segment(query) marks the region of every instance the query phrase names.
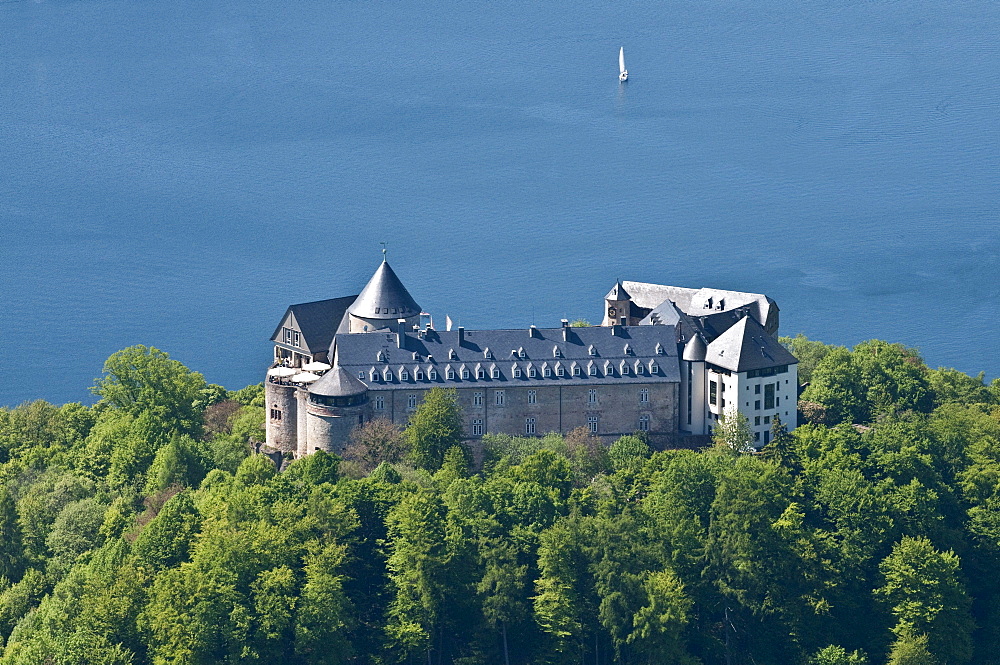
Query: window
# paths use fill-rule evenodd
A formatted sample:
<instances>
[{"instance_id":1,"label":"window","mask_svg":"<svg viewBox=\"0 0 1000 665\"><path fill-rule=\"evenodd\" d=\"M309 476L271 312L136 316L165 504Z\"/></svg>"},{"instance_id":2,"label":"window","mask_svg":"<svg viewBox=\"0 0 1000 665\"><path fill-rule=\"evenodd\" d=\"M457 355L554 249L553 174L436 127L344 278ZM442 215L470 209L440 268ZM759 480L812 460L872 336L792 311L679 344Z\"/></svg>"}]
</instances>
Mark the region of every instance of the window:
<instances>
[{"instance_id":1,"label":"window","mask_svg":"<svg viewBox=\"0 0 1000 665\"><path fill-rule=\"evenodd\" d=\"M754 405L755 405L754 408L756 410L760 410L761 408L761 404L760 400L755 400Z\"/></svg>"},{"instance_id":2,"label":"window","mask_svg":"<svg viewBox=\"0 0 1000 665\"><path fill-rule=\"evenodd\" d=\"M596 415L588 415L588 423L589 431L596 434L598 431L599 421L599 417Z\"/></svg>"},{"instance_id":3,"label":"window","mask_svg":"<svg viewBox=\"0 0 1000 665\"><path fill-rule=\"evenodd\" d=\"M563 357L561 351L558 346L557 346L553 348L553 357L558 358L559 358Z\"/></svg>"},{"instance_id":4,"label":"window","mask_svg":"<svg viewBox=\"0 0 1000 665\"><path fill-rule=\"evenodd\" d=\"M466 368L461 370L461 378L464 380L468 380L470 377L470 371Z\"/></svg>"},{"instance_id":5,"label":"window","mask_svg":"<svg viewBox=\"0 0 1000 665\"><path fill-rule=\"evenodd\" d=\"M270 409L270 416L271 420L278 421L282 420L282 414L281 410L274 408Z\"/></svg>"},{"instance_id":6,"label":"window","mask_svg":"<svg viewBox=\"0 0 1000 665\"><path fill-rule=\"evenodd\" d=\"M473 402L474 406L482 406L483 402L483 392L475 392L473 396Z\"/></svg>"},{"instance_id":7,"label":"window","mask_svg":"<svg viewBox=\"0 0 1000 665\"><path fill-rule=\"evenodd\" d=\"M531 366L528 370L528 374L530 378L534 378L537 376L537 372L535 368Z\"/></svg>"},{"instance_id":8,"label":"window","mask_svg":"<svg viewBox=\"0 0 1000 665\"><path fill-rule=\"evenodd\" d=\"M376 396L375 399L374 408L377 410L384 410L385 401L383 396Z\"/></svg>"},{"instance_id":9,"label":"window","mask_svg":"<svg viewBox=\"0 0 1000 665\"><path fill-rule=\"evenodd\" d=\"M658 374L659 370L658 366L656 363L652 363L650 369L650 373L653 374Z\"/></svg>"},{"instance_id":10,"label":"window","mask_svg":"<svg viewBox=\"0 0 1000 665\"><path fill-rule=\"evenodd\" d=\"M411 394L407 396L407 407L411 409L416 407L417 398L415 394Z\"/></svg>"},{"instance_id":11,"label":"window","mask_svg":"<svg viewBox=\"0 0 1000 665\"><path fill-rule=\"evenodd\" d=\"M491 375L493 379L499 379L501 375L499 369L494 367L491 371Z\"/></svg>"},{"instance_id":12,"label":"window","mask_svg":"<svg viewBox=\"0 0 1000 665\"><path fill-rule=\"evenodd\" d=\"M760 440L760 432L755 432L754 435L754 441L759 442Z\"/></svg>"},{"instance_id":13,"label":"window","mask_svg":"<svg viewBox=\"0 0 1000 665\"><path fill-rule=\"evenodd\" d=\"M764 409L773 409L775 406L775 384L765 384L764 389Z\"/></svg>"},{"instance_id":14,"label":"window","mask_svg":"<svg viewBox=\"0 0 1000 665\"><path fill-rule=\"evenodd\" d=\"M422 381L424 377L422 370L418 369L414 371L415 380L419 381Z\"/></svg>"},{"instance_id":15,"label":"window","mask_svg":"<svg viewBox=\"0 0 1000 665\"><path fill-rule=\"evenodd\" d=\"M476 373L476 378L479 379L484 379L485 377L485 370L481 368L477 368Z\"/></svg>"},{"instance_id":16,"label":"window","mask_svg":"<svg viewBox=\"0 0 1000 665\"><path fill-rule=\"evenodd\" d=\"M645 388L639 390L639 399L640 403L649 403L649 390Z\"/></svg>"},{"instance_id":17,"label":"window","mask_svg":"<svg viewBox=\"0 0 1000 665\"><path fill-rule=\"evenodd\" d=\"M758 384L754 386L754 393L756 394L760 394L761 390L761 388L760 384Z\"/></svg>"},{"instance_id":18,"label":"window","mask_svg":"<svg viewBox=\"0 0 1000 665\"><path fill-rule=\"evenodd\" d=\"M400 380L403 381L408 381L409 379L409 375L408 371L404 369L405 370L401 370L400 375Z\"/></svg>"},{"instance_id":19,"label":"window","mask_svg":"<svg viewBox=\"0 0 1000 665\"><path fill-rule=\"evenodd\" d=\"M640 375L644 374L644 367L641 363L636 365L635 369L636 375Z\"/></svg>"},{"instance_id":20,"label":"window","mask_svg":"<svg viewBox=\"0 0 1000 665\"><path fill-rule=\"evenodd\" d=\"M717 400L718 386L716 381L710 381L709 392L709 401L711 405L717 405Z\"/></svg>"},{"instance_id":21,"label":"window","mask_svg":"<svg viewBox=\"0 0 1000 665\"><path fill-rule=\"evenodd\" d=\"M446 378L449 380L454 380L455 378L455 372L452 368L448 368L446 372Z\"/></svg>"},{"instance_id":22,"label":"window","mask_svg":"<svg viewBox=\"0 0 1000 665\"><path fill-rule=\"evenodd\" d=\"M624 376L628 375L630 372L629 366L628 365L623 363L621 366L620 371L621 375Z\"/></svg>"},{"instance_id":23,"label":"window","mask_svg":"<svg viewBox=\"0 0 1000 665\"><path fill-rule=\"evenodd\" d=\"M449 349L449 360L455 360L457 359L457 355L454 349Z\"/></svg>"},{"instance_id":24,"label":"window","mask_svg":"<svg viewBox=\"0 0 1000 665\"><path fill-rule=\"evenodd\" d=\"M475 436L481 436L483 433L483 423L482 419L474 419L472 422L472 434Z\"/></svg>"},{"instance_id":25,"label":"window","mask_svg":"<svg viewBox=\"0 0 1000 665\"><path fill-rule=\"evenodd\" d=\"M588 392L588 404L597 404L597 389L589 389Z\"/></svg>"},{"instance_id":26,"label":"window","mask_svg":"<svg viewBox=\"0 0 1000 665\"><path fill-rule=\"evenodd\" d=\"M597 365L590 365L588 369L589 370L588 372L590 376L597 376L598 370L596 366Z\"/></svg>"},{"instance_id":27,"label":"window","mask_svg":"<svg viewBox=\"0 0 1000 665\"><path fill-rule=\"evenodd\" d=\"M764 444L766 445L769 443L770 439L770 431L766 430L764 432Z\"/></svg>"},{"instance_id":28,"label":"window","mask_svg":"<svg viewBox=\"0 0 1000 665\"><path fill-rule=\"evenodd\" d=\"M297 330L294 333L294 340L293 342L294 346L300 346L300 341L301 339L300 334Z\"/></svg>"},{"instance_id":29,"label":"window","mask_svg":"<svg viewBox=\"0 0 1000 665\"><path fill-rule=\"evenodd\" d=\"M536 431L535 428L535 418L526 418L525 423L525 434L530 435L534 435Z\"/></svg>"},{"instance_id":30,"label":"window","mask_svg":"<svg viewBox=\"0 0 1000 665\"><path fill-rule=\"evenodd\" d=\"M590 356L597 356L597 351L595 346L591 345L590 345L588 349L588 352Z\"/></svg>"},{"instance_id":31,"label":"window","mask_svg":"<svg viewBox=\"0 0 1000 665\"><path fill-rule=\"evenodd\" d=\"M527 393L527 404L536 404L536 390L529 390Z\"/></svg>"},{"instance_id":32,"label":"window","mask_svg":"<svg viewBox=\"0 0 1000 665\"><path fill-rule=\"evenodd\" d=\"M383 380L386 382L390 382L392 379L392 375L389 369L388 368L384 370L383 376Z\"/></svg>"},{"instance_id":33,"label":"window","mask_svg":"<svg viewBox=\"0 0 1000 665\"><path fill-rule=\"evenodd\" d=\"M562 377L565 373L565 369L561 365L556 368L556 375Z\"/></svg>"},{"instance_id":34,"label":"window","mask_svg":"<svg viewBox=\"0 0 1000 665\"><path fill-rule=\"evenodd\" d=\"M543 369L543 373L544 377L548 378L552 376L552 371L550 367L544 367Z\"/></svg>"},{"instance_id":35,"label":"window","mask_svg":"<svg viewBox=\"0 0 1000 665\"><path fill-rule=\"evenodd\" d=\"M764 416L763 421L765 425L770 424L771 420L770 416Z\"/></svg>"},{"instance_id":36,"label":"window","mask_svg":"<svg viewBox=\"0 0 1000 665\"><path fill-rule=\"evenodd\" d=\"M624 354L627 355L633 355L633 352L631 347L629 344L625 344L624 349Z\"/></svg>"},{"instance_id":37,"label":"window","mask_svg":"<svg viewBox=\"0 0 1000 665\"><path fill-rule=\"evenodd\" d=\"M283 328L284 340L285 344L292 344L292 330L288 328Z\"/></svg>"},{"instance_id":38,"label":"window","mask_svg":"<svg viewBox=\"0 0 1000 665\"><path fill-rule=\"evenodd\" d=\"M484 358L487 359L493 359L493 355L489 348L484 349Z\"/></svg>"},{"instance_id":39,"label":"window","mask_svg":"<svg viewBox=\"0 0 1000 665\"><path fill-rule=\"evenodd\" d=\"M428 373L428 379L432 381L436 381L438 377L437 375L437 371L435 369L431 369Z\"/></svg>"},{"instance_id":40,"label":"window","mask_svg":"<svg viewBox=\"0 0 1000 665\"><path fill-rule=\"evenodd\" d=\"M655 350L656 355L663 355L664 353L664 349L662 345L663 344L657 343Z\"/></svg>"},{"instance_id":41,"label":"window","mask_svg":"<svg viewBox=\"0 0 1000 665\"><path fill-rule=\"evenodd\" d=\"M639 431L645 432L649 431L650 421L650 416L645 414L639 417Z\"/></svg>"},{"instance_id":42,"label":"window","mask_svg":"<svg viewBox=\"0 0 1000 665\"><path fill-rule=\"evenodd\" d=\"M363 371L359 371L358 374L358 379L364 381L365 379L365 372Z\"/></svg>"},{"instance_id":43,"label":"window","mask_svg":"<svg viewBox=\"0 0 1000 665\"><path fill-rule=\"evenodd\" d=\"M581 368L578 366L574 365L572 369L572 376L577 377L581 376Z\"/></svg>"},{"instance_id":44,"label":"window","mask_svg":"<svg viewBox=\"0 0 1000 665\"><path fill-rule=\"evenodd\" d=\"M521 378L522 374L522 370L519 368L514 368L513 372L513 376L516 378Z\"/></svg>"},{"instance_id":45,"label":"window","mask_svg":"<svg viewBox=\"0 0 1000 665\"><path fill-rule=\"evenodd\" d=\"M504 406L505 396L504 391L498 389L495 393L495 402L496 406Z\"/></svg>"},{"instance_id":46,"label":"window","mask_svg":"<svg viewBox=\"0 0 1000 665\"><path fill-rule=\"evenodd\" d=\"M754 419L754 425L756 426L760 426L761 422L761 417L759 416L755 416Z\"/></svg>"}]
</instances>

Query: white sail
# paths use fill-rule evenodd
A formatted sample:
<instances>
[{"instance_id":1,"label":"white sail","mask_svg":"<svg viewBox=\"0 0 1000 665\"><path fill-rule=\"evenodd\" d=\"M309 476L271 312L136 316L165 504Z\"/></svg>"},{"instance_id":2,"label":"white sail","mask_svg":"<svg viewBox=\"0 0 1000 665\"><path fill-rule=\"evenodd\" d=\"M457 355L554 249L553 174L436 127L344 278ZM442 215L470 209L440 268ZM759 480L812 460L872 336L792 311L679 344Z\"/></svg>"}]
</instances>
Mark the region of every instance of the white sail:
<instances>
[{"instance_id":1,"label":"white sail","mask_svg":"<svg viewBox=\"0 0 1000 665\"><path fill-rule=\"evenodd\" d=\"M626 70L625 65L624 50L622 46L620 50L619 59L620 73L624 73Z\"/></svg>"}]
</instances>

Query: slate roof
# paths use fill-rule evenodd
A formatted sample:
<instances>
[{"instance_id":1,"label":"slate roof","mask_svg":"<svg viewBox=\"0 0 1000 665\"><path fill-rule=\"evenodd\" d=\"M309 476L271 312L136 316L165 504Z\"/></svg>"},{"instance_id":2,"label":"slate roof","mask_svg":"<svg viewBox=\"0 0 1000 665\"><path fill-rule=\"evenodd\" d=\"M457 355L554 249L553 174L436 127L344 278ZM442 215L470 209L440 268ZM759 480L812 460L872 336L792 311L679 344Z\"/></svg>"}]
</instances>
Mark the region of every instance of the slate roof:
<instances>
[{"instance_id":1,"label":"slate roof","mask_svg":"<svg viewBox=\"0 0 1000 665\"><path fill-rule=\"evenodd\" d=\"M271 337L271 341L286 346L281 336L281 329L291 313L298 325L303 338L303 348L312 354L325 352L330 346L334 333L348 308L359 296L343 297L292 305L288 307Z\"/></svg>"},{"instance_id":2,"label":"slate roof","mask_svg":"<svg viewBox=\"0 0 1000 665\"><path fill-rule=\"evenodd\" d=\"M408 384L418 387L470 387L474 385L512 386L549 385L601 385L623 383L680 382L676 329L672 326L618 326L614 336L611 327L564 328L525 330L426 331L420 334L405 333L403 349L397 347L397 334L393 332L377 332L335 335L334 343L339 364L350 371L355 378L362 371L366 377L362 380L372 390L392 390ZM392 377L390 383L370 380L373 368L380 376L388 370ZM597 365L598 376L590 376L587 371L591 361ZM456 380L447 380L446 370L449 366L455 370ZM470 379L461 380L461 367L469 369ZM573 363L581 367L581 376L572 376ZM485 378L477 379L476 369L485 370ZM529 378L528 367L535 367L536 377ZM430 369L436 370L437 380L429 380ZM407 371L408 381L399 381L403 369ZM636 364L643 365L643 374L636 375ZM423 381L415 379L418 368L423 373ZM622 362L628 366L629 373L621 374ZM521 370L521 378L514 377L515 365ZM544 377L544 367L552 369L551 376ZM557 366L564 367L564 376L558 376ZM499 378L492 378L493 368L499 370ZM606 373L608 362L612 372ZM655 365L657 374L650 373Z\"/></svg>"},{"instance_id":3,"label":"slate roof","mask_svg":"<svg viewBox=\"0 0 1000 665\"><path fill-rule=\"evenodd\" d=\"M370 319L396 319L420 315L421 308L414 300L387 262L383 261L355 301L348 309L348 312L358 317Z\"/></svg>"},{"instance_id":4,"label":"slate roof","mask_svg":"<svg viewBox=\"0 0 1000 665\"><path fill-rule=\"evenodd\" d=\"M631 299L631 297L622 284L620 279L604 298L608 300L622 301Z\"/></svg>"},{"instance_id":5,"label":"slate roof","mask_svg":"<svg viewBox=\"0 0 1000 665\"><path fill-rule=\"evenodd\" d=\"M752 316L745 316L708 345L706 359L708 363L736 372L740 372L798 363L797 359L759 324Z\"/></svg>"},{"instance_id":6,"label":"slate roof","mask_svg":"<svg viewBox=\"0 0 1000 665\"><path fill-rule=\"evenodd\" d=\"M308 389L309 393L323 396L338 397L357 395L366 392L367 386L349 372L339 365L335 365L332 369L328 370L321 378L313 383Z\"/></svg>"},{"instance_id":7,"label":"slate roof","mask_svg":"<svg viewBox=\"0 0 1000 665\"><path fill-rule=\"evenodd\" d=\"M729 313L734 310L741 311L731 318L738 318L748 311L762 326L766 324L771 313L778 309L774 300L762 294L758 294L717 289L705 288L697 289L627 281L622 283L631 295L633 304L650 312L647 319L669 300L681 311L693 317L703 317ZM644 319L643 323L655 322ZM721 302L723 309L718 309Z\"/></svg>"}]
</instances>

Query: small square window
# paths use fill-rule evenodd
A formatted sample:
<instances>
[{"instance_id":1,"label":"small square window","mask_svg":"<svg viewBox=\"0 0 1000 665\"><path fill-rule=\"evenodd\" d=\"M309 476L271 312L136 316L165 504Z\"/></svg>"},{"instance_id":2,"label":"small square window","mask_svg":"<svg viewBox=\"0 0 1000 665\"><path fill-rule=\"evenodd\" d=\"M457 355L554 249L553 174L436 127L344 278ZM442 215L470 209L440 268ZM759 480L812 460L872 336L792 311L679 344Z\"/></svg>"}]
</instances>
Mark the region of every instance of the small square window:
<instances>
[{"instance_id":1,"label":"small square window","mask_svg":"<svg viewBox=\"0 0 1000 665\"><path fill-rule=\"evenodd\" d=\"M754 425L756 426L760 426L761 422L761 417L759 416L755 416L754 421Z\"/></svg>"},{"instance_id":2,"label":"small square window","mask_svg":"<svg viewBox=\"0 0 1000 665\"><path fill-rule=\"evenodd\" d=\"M760 400L756 400L754 404L754 409L756 410L760 410L761 408L761 404Z\"/></svg>"},{"instance_id":3,"label":"small square window","mask_svg":"<svg viewBox=\"0 0 1000 665\"><path fill-rule=\"evenodd\" d=\"M365 372L363 371L359 371L358 374L358 378L363 381L365 378Z\"/></svg>"},{"instance_id":4,"label":"small square window","mask_svg":"<svg viewBox=\"0 0 1000 665\"><path fill-rule=\"evenodd\" d=\"M765 425L768 424L770 424L770 416L764 416L763 421Z\"/></svg>"}]
</instances>

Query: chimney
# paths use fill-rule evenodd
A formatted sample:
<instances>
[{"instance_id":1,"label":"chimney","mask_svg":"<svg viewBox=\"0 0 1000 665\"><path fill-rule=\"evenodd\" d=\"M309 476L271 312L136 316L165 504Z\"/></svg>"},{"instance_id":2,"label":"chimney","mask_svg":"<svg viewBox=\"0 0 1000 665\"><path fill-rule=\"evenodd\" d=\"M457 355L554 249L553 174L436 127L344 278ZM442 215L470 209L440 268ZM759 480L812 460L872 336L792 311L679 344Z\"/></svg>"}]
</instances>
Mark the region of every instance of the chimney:
<instances>
[{"instance_id":1,"label":"chimney","mask_svg":"<svg viewBox=\"0 0 1000 665\"><path fill-rule=\"evenodd\" d=\"M561 321L562 327L561 325L562 331L562 337L564 342L569 341L570 334L570 330L569 323L567 319L562 319Z\"/></svg>"},{"instance_id":2,"label":"chimney","mask_svg":"<svg viewBox=\"0 0 1000 665\"><path fill-rule=\"evenodd\" d=\"M619 336L620 334L620 326L618 323L612 322L612 325L610 326L612 335L615 336Z\"/></svg>"},{"instance_id":3,"label":"chimney","mask_svg":"<svg viewBox=\"0 0 1000 665\"><path fill-rule=\"evenodd\" d=\"M406 348L405 338L406 332L406 320L401 318L402 319L397 319L397 346L400 350Z\"/></svg>"},{"instance_id":4,"label":"chimney","mask_svg":"<svg viewBox=\"0 0 1000 665\"><path fill-rule=\"evenodd\" d=\"M532 324L529 328L529 337L533 338L537 338L541 339L541 335L538 331L536 326Z\"/></svg>"},{"instance_id":5,"label":"chimney","mask_svg":"<svg viewBox=\"0 0 1000 665\"><path fill-rule=\"evenodd\" d=\"M562 319L561 320L561 325L564 329L569 327L569 323L568 319L564 318Z\"/></svg>"},{"instance_id":6,"label":"chimney","mask_svg":"<svg viewBox=\"0 0 1000 665\"><path fill-rule=\"evenodd\" d=\"M465 330L464 326L457 326L458 338L458 343L460 347L464 344Z\"/></svg>"}]
</instances>

